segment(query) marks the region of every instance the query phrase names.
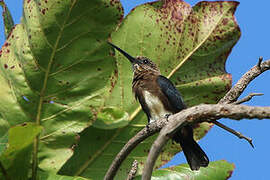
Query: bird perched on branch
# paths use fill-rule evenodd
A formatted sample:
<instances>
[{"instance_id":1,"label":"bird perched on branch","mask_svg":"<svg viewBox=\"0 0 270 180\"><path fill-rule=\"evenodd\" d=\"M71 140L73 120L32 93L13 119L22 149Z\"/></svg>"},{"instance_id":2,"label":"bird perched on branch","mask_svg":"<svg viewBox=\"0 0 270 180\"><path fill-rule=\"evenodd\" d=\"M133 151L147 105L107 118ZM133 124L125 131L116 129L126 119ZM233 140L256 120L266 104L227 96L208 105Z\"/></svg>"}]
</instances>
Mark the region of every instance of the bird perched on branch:
<instances>
[{"instance_id":1,"label":"bird perched on branch","mask_svg":"<svg viewBox=\"0 0 270 180\"><path fill-rule=\"evenodd\" d=\"M130 55L112 43L108 42L111 46L117 50L127 58L131 62L133 69L133 76L132 89L135 95L135 97L139 102L148 119L148 123L153 122L161 118L168 117L168 115L177 113L186 108L180 93L175 87L171 81L165 77L161 75L160 71L156 64L149 59L148 58L139 56L135 58ZM191 125L186 125L174 134L173 140L180 144L187 160L191 170L199 170L200 167L207 167L209 163L209 160L207 156L194 139L193 136L193 129Z\"/></svg>"}]
</instances>

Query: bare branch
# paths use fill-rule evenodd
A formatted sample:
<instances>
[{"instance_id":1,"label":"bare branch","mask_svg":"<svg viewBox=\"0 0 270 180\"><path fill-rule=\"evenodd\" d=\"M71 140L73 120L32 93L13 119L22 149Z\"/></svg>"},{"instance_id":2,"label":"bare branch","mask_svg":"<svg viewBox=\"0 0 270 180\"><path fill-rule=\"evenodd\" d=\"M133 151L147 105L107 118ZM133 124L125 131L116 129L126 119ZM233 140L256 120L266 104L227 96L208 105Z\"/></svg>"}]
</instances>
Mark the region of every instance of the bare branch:
<instances>
[{"instance_id":1,"label":"bare branch","mask_svg":"<svg viewBox=\"0 0 270 180\"><path fill-rule=\"evenodd\" d=\"M258 67L258 65L255 66L243 75L240 80L236 83L234 87L230 89L230 91L218 102L221 103L228 104L234 102L235 102L245 89L250 82L258 76L264 72L270 69L270 60L266 60L268 61L262 62L260 63L260 67Z\"/></svg>"},{"instance_id":2,"label":"bare branch","mask_svg":"<svg viewBox=\"0 0 270 180\"><path fill-rule=\"evenodd\" d=\"M232 103L233 104L241 104L250 100L255 96L261 96L265 94L262 93L252 93L250 94L242 99L241 99L237 101Z\"/></svg>"},{"instance_id":3,"label":"bare branch","mask_svg":"<svg viewBox=\"0 0 270 180\"><path fill-rule=\"evenodd\" d=\"M133 180L134 179L137 172L138 165L138 161L136 160L135 159L132 165L132 167L130 171L126 180Z\"/></svg>"},{"instance_id":4,"label":"bare branch","mask_svg":"<svg viewBox=\"0 0 270 180\"><path fill-rule=\"evenodd\" d=\"M158 137L152 146L149 153L143 172L142 176L142 180L150 180L154 165L157 158L162 148L166 143L173 135L177 130L188 123L197 123L202 122L203 118L206 122L206 118L217 119L224 118L228 118L238 120L245 118L248 119L254 119L252 118L262 119L266 118L270 119L270 107L253 107L242 105L223 104L209 105L202 104L202 105L195 106L181 111L181 112L173 115L168 118L169 122L161 131Z\"/></svg>"},{"instance_id":5,"label":"bare branch","mask_svg":"<svg viewBox=\"0 0 270 180\"><path fill-rule=\"evenodd\" d=\"M247 140L252 147L254 148L254 146L252 142L252 139L248 137L245 136L239 132L234 130L223 124L217 121L215 121L211 122L218 126L233 134L237 136L238 138Z\"/></svg>"}]
</instances>

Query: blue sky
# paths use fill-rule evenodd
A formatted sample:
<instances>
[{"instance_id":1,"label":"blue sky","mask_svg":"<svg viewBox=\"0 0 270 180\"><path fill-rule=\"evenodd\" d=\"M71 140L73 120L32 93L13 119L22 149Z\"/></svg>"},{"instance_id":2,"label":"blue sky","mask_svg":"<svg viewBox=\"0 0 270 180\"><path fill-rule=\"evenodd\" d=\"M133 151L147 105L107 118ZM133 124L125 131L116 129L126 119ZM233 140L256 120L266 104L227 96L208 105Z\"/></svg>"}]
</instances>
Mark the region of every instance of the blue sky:
<instances>
[{"instance_id":1,"label":"blue sky","mask_svg":"<svg viewBox=\"0 0 270 180\"><path fill-rule=\"evenodd\" d=\"M243 180L248 179L265 180L270 178L268 174L270 158L269 154L270 150L269 135L270 120L243 120L239 122L227 119L222 119L221 122L241 132L247 136L252 137L256 149L252 149L246 141L241 140L219 128L215 126L199 143L208 155L211 161L224 159L235 164L236 168L230 180ZM240 40L234 48L228 59L226 66L226 70L233 75L233 84L248 70L257 63L259 56L263 56L265 60L270 58L270 47L269 49L270 37L269 33L270 25L269 20L270 16L269 13L270 1L264 0L258 1L255 3L254 1L240 0L240 4L236 12L236 17L242 32L242 35ZM248 88L244 92L242 97L247 95L252 92L264 93L264 96L256 97L251 101L245 104L257 106L270 106L270 72L266 72L250 84ZM5 0L13 16L15 23L19 23L22 15L22 5L23 1ZM121 0L126 14L134 7L145 2L151 2L144 0ZM181 152L169 164L173 164L186 162ZM1 47L4 42L3 22L1 18L0 23L0 41ZM192 0L187 0L185 1L193 5L200 1Z\"/></svg>"}]
</instances>

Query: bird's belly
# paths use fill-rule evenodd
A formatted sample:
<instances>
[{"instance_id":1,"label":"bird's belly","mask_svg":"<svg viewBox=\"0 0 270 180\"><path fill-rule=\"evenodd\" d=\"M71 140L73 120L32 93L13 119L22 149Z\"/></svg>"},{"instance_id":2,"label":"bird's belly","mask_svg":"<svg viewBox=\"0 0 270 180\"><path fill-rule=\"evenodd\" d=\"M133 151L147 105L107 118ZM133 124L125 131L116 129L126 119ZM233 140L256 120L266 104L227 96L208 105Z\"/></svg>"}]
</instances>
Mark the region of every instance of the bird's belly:
<instances>
[{"instance_id":1,"label":"bird's belly","mask_svg":"<svg viewBox=\"0 0 270 180\"><path fill-rule=\"evenodd\" d=\"M163 104L160 99L156 96L147 91L144 91L145 103L146 103L148 108L150 112L150 121L149 123L153 122L161 118L163 118L166 116L164 115L173 114L165 109Z\"/></svg>"}]
</instances>

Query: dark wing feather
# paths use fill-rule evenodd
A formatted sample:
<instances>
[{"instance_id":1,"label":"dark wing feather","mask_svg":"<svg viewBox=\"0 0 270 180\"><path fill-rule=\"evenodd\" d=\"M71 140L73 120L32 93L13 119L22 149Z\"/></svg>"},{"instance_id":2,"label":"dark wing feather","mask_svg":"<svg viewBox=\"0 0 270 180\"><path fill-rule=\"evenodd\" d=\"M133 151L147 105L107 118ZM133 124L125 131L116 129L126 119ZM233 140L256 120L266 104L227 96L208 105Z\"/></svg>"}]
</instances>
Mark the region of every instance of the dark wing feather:
<instances>
[{"instance_id":1,"label":"dark wing feather","mask_svg":"<svg viewBox=\"0 0 270 180\"><path fill-rule=\"evenodd\" d=\"M187 125L181 128L181 130L177 131L173 137L173 140L179 143L180 143L189 165L192 170L199 170L200 167L207 167L209 163L209 160L207 156L197 143L193 138L193 130L191 126ZM183 102L181 95L177 89L175 87L170 80L163 76L159 76L157 80L158 83L162 91L167 97L170 103L177 111L178 112L187 107L185 105Z\"/></svg>"},{"instance_id":2,"label":"dark wing feather","mask_svg":"<svg viewBox=\"0 0 270 180\"><path fill-rule=\"evenodd\" d=\"M161 75L159 75L157 79L157 81L162 91L166 96L168 98L169 102L173 108L175 108L177 112L181 111L181 110L186 108L185 104L184 103L180 93L175 87L170 80L165 77Z\"/></svg>"}]
</instances>

